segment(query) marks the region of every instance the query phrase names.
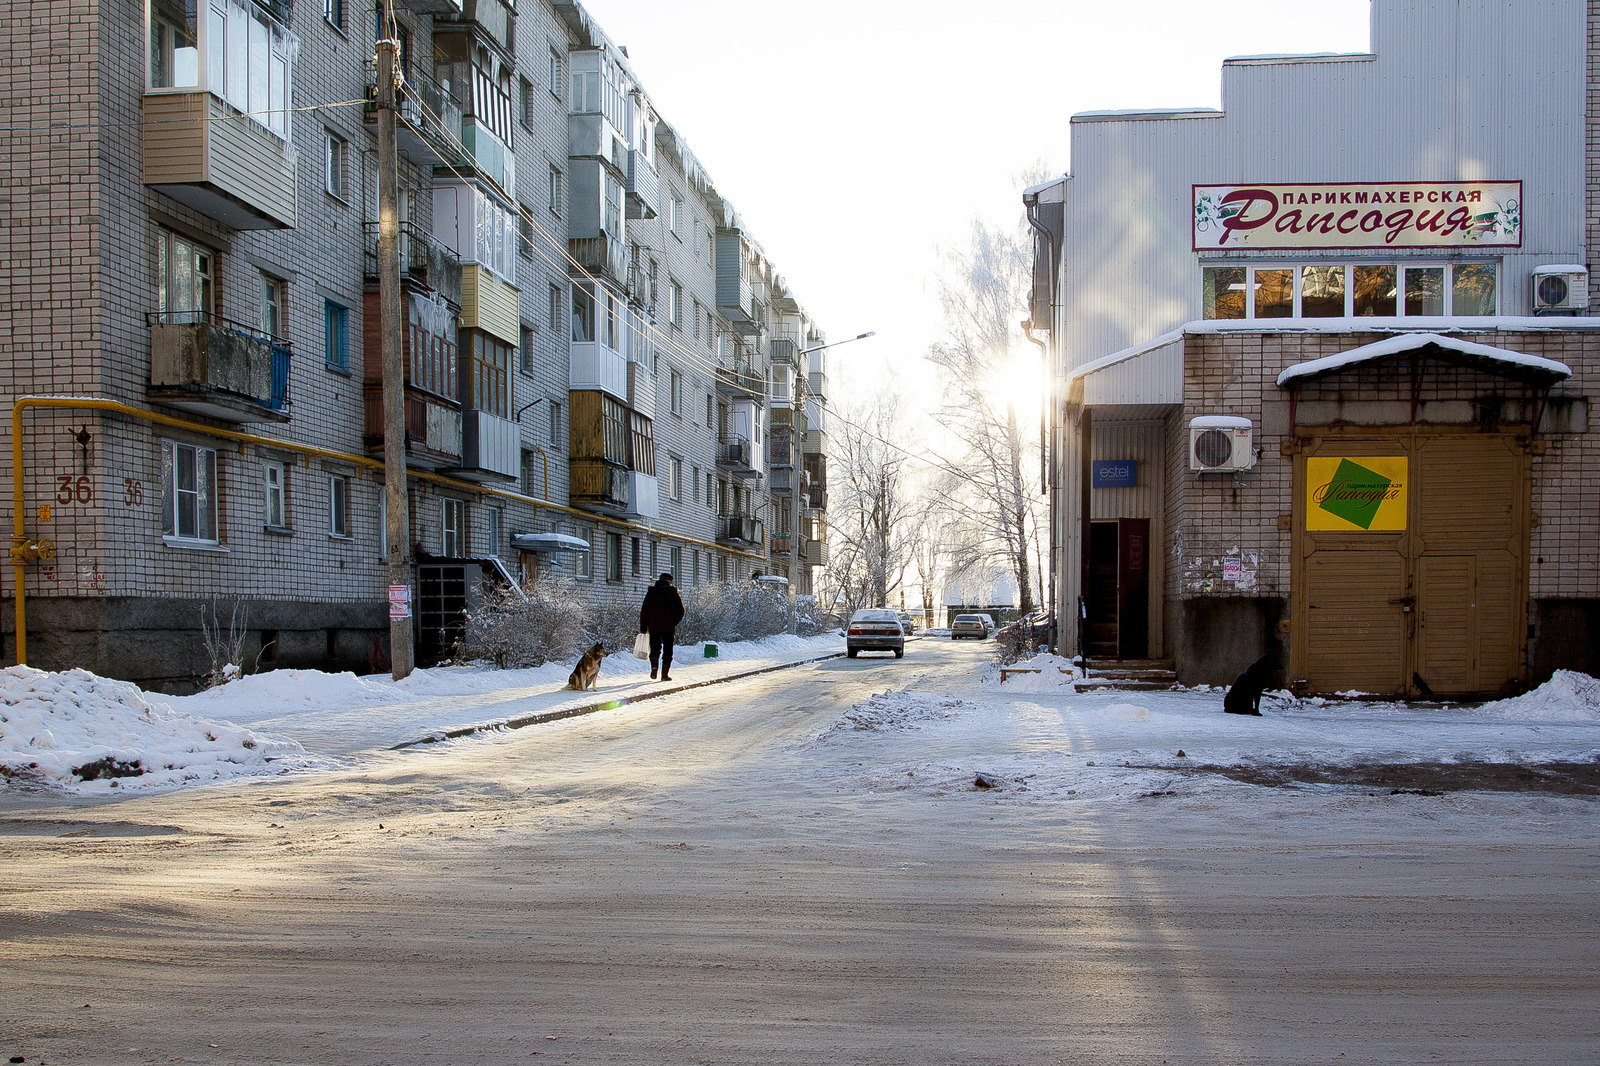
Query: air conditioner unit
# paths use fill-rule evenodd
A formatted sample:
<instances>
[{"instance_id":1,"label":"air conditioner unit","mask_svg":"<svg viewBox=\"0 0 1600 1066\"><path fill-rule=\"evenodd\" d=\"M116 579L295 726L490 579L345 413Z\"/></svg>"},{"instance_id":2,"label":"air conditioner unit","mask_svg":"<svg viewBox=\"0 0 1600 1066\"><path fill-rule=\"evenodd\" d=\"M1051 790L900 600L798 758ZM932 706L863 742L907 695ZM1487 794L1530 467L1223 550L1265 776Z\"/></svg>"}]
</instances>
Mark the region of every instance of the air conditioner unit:
<instances>
[{"instance_id":1,"label":"air conditioner unit","mask_svg":"<svg viewBox=\"0 0 1600 1066\"><path fill-rule=\"evenodd\" d=\"M1554 311L1580 311L1589 307L1588 270L1582 265L1554 265L1537 267L1532 273L1533 295L1533 305L1535 313Z\"/></svg>"},{"instance_id":2,"label":"air conditioner unit","mask_svg":"<svg viewBox=\"0 0 1600 1066\"><path fill-rule=\"evenodd\" d=\"M1201 416L1190 421L1190 470L1224 472L1251 469L1255 464L1252 422L1247 418L1227 416Z\"/></svg>"}]
</instances>

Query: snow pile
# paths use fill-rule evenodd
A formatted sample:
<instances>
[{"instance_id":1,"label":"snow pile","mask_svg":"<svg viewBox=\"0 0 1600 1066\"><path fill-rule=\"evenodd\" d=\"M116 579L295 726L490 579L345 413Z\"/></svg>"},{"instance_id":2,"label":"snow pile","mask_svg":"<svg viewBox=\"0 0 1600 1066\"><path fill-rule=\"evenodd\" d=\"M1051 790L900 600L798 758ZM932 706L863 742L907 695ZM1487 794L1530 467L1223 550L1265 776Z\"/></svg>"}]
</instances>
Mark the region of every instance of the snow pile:
<instances>
[{"instance_id":1,"label":"snow pile","mask_svg":"<svg viewBox=\"0 0 1600 1066\"><path fill-rule=\"evenodd\" d=\"M1008 674L1003 683L998 667L986 678L986 687L998 688L1003 684L1004 691L1016 693L1051 693L1072 694L1076 692L1075 682L1084 676L1070 659L1047 653L1041 653L1030 659L1006 666ZM1014 672L1037 669L1038 673Z\"/></svg>"},{"instance_id":2,"label":"snow pile","mask_svg":"<svg viewBox=\"0 0 1600 1066\"><path fill-rule=\"evenodd\" d=\"M923 722L951 718L953 709L964 706L964 701L944 695L903 691L885 691L855 705L818 738L825 741L838 734L864 731L879 732L908 730Z\"/></svg>"},{"instance_id":3,"label":"snow pile","mask_svg":"<svg viewBox=\"0 0 1600 1066\"><path fill-rule=\"evenodd\" d=\"M0 671L0 777L42 787L92 793L118 787L145 790L175 787L250 774L275 773L304 763L304 752L299 744L173 710L169 705L149 703L137 685L103 678L79 669L56 674L17 665Z\"/></svg>"},{"instance_id":4,"label":"snow pile","mask_svg":"<svg viewBox=\"0 0 1600 1066\"><path fill-rule=\"evenodd\" d=\"M1485 705L1481 710L1505 719L1576 722L1600 722L1600 680L1578 672L1557 669L1549 681L1525 694Z\"/></svg>"}]
</instances>

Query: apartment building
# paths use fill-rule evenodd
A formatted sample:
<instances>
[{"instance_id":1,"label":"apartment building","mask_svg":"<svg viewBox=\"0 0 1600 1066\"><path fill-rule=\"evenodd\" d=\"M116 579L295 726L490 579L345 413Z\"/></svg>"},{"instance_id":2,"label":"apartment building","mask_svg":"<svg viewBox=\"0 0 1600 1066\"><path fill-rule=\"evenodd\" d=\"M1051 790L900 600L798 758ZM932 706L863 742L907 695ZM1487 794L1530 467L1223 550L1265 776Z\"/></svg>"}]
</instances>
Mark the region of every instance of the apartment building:
<instances>
[{"instance_id":1,"label":"apartment building","mask_svg":"<svg viewBox=\"0 0 1600 1066\"><path fill-rule=\"evenodd\" d=\"M822 341L687 150L660 118L618 50L577 3L519 0L403 0L375 7L342 0L147 0L120 6L7 0L3 12L7 189L0 201L10 247L0 364L20 458L6 474L14 503L11 577L3 583L5 655L44 668L78 668L178 689L209 667L201 616L244 628L247 665L382 668L387 634L376 240L375 39L400 41L399 154L406 459L418 650L422 661L447 653L461 615L487 581L514 584L548 571L574 578L589 596L634 599L661 569L690 584L780 572L806 592L812 570L780 534L807 521L767 451L779 401L803 415L811 384L774 402L767 371L788 327L794 353ZM714 262L725 241L741 242L750 302L723 306Z\"/></svg>"},{"instance_id":2,"label":"apartment building","mask_svg":"<svg viewBox=\"0 0 1600 1066\"><path fill-rule=\"evenodd\" d=\"M1024 194L1037 237L1032 322L1050 329L1057 392L1051 398L1052 561L1064 652L1096 659L1170 659L1182 682L1225 684L1261 654L1277 655L1296 690L1429 697L1496 696L1542 682L1557 668L1600 669L1600 441L1587 412L1600 375L1600 321L1589 316L1597 185L1596 18L1583 0L1535 0L1512 7L1489 1L1372 0L1372 51L1363 54L1241 57L1224 63L1222 110L1083 113L1070 120L1073 172ZM1479 48L1439 49L1439 40L1493 42Z\"/></svg>"}]
</instances>

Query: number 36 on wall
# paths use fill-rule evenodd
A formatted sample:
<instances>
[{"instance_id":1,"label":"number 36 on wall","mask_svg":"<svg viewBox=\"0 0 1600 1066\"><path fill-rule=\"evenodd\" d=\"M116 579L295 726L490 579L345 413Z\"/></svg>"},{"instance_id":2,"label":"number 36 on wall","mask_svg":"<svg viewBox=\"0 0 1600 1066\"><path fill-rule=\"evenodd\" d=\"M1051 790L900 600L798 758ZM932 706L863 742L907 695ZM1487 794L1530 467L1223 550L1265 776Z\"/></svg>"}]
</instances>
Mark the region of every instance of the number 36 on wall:
<instances>
[{"instance_id":1,"label":"number 36 on wall","mask_svg":"<svg viewBox=\"0 0 1600 1066\"><path fill-rule=\"evenodd\" d=\"M57 491L54 499L58 504L67 505L74 503L90 503L93 499L93 487L91 478L86 474L75 477L70 474L61 474L56 476Z\"/></svg>"}]
</instances>

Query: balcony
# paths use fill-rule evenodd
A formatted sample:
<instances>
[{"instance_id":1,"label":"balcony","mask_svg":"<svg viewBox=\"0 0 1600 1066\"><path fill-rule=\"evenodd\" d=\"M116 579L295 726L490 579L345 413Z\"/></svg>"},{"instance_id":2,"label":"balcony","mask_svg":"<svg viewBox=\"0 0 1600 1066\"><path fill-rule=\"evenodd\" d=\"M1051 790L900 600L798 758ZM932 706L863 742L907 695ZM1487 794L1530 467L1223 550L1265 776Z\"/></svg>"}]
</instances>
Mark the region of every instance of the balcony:
<instances>
[{"instance_id":1,"label":"balcony","mask_svg":"<svg viewBox=\"0 0 1600 1066\"><path fill-rule=\"evenodd\" d=\"M658 480L655 476L631 470L628 473L628 494L627 513L632 516L647 519L656 519L660 517Z\"/></svg>"},{"instance_id":2,"label":"balcony","mask_svg":"<svg viewBox=\"0 0 1600 1066\"><path fill-rule=\"evenodd\" d=\"M654 164L637 149L631 149L628 154L628 167L626 185L626 218L631 219L651 219L657 216L656 206L660 201L660 183Z\"/></svg>"},{"instance_id":3,"label":"balcony","mask_svg":"<svg viewBox=\"0 0 1600 1066\"><path fill-rule=\"evenodd\" d=\"M823 540L816 540L802 539L800 543L800 559L804 564L812 566L826 566L828 561L827 543Z\"/></svg>"},{"instance_id":4,"label":"balcony","mask_svg":"<svg viewBox=\"0 0 1600 1066\"><path fill-rule=\"evenodd\" d=\"M458 309L462 302L462 266L455 253L441 244L415 223L405 222L399 227L399 258L402 283L437 293ZM376 283L378 276L377 244L379 223L366 221L363 225L366 235L365 277L368 283Z\"/></svg>"},{"instance_id":5,"label":"balcony","mask_svg":"<svg viewBox=\"0 0 1600 1066\"><path fill-rule=\"evenodd\" d=\"M463 440L462 467L457 473L471 480L484 481L496 479L515 480L520 476L520 431L516 422L484 411L468 409L463 412Z\"/></svg>"},{"instance_id":6,"label":"balcony","mask_svg":"<svg viewBox=\"0 0 1600 1066\"><path fill-rule=\"evenodd\" d=\"M752 480L759 479L760 473L754 461L756 453L750 440L731 438L719 441L717 455L718 468L728 471L736 478L743 480Z\"/></svg>"},{"instance_id":7,"label":"balcony","mask_svg":"<svg viewBox=\"0 0 1600 1066\"><path fill-rule=\"evenodd\" d=\"M630 408L653 418L655 414L656 398L656 379L649 364L645 362L631 361L627 365L627 377L628 385L626 401Z\"/></svg>"},{"instance_id":8,"label":"balcony","mask_svg":"<svg viewBox=\"0 0 1600 1066\"><path fill-rule=\"evenodd\" d=\"M735 398L749 399L759 401L766 400L765 381L747 365L741 364L735 367L718 367L716 371L716 382L719 393Z\"/></svg>"},{"instance_id":9,"label":"balcony","mask_svg":"<svg viewBox=\"0 0 1600 1066\"><path fill-rule=\"evenodd\" d=\"M774 536L768 540L769 554L773 556L791 556L793 552L793 540L789 537L780 537Z\"/></svg>"},{"instance_id":10,"label":"balcony","mask_svg":"<svg viewBox=\"0 0 1600 1066\"><path fill-rule=\"evenodd\" d=\"M573 457L569 465L569 495L572 505L609 512L626 512L629 507L629 470L601 459Z\"/></svg>"},{"instance_id":11,"label":"balcony","mask_svg":"<svg viewBox=\"0 0 1600 1066\"><path fill-rule=\"evenodd\" d=\"M621 241L602 233L597 237L569 238L569 253L588 274L602 277L612 282L616 287L627 289L630 279L630 260L627 246Z\"/></svg>"},{"instance_id":12,"label":"balcony","mask_svg":"<svg viewBox=\"0 0 1600 1066\"><path fill-rule=\"evenodd\" d=\"M764 528L762 520L745 516L737 515L723 518L719 524L718 543L742 545L764 545Z\"/></svg>"},{"instance_id":13,"label":"balcony","mask_svg":"<svg viewBox=\"0 0 1600 1066\"><path fill-rule=\"evenodd\" d=\"M718 307L736 331L747 334L757 331L761 325L756 306L756 298L749 279L748 248L739 229L717 231L715 242L716 293Z\"/></svg>"},{"instance_id":14,"label":"balcony","mask_svg":"<svg viewBox=\"0 0 1600 1066\"><path fill-rule=\"evenodd\" d=\"M790 366L795 368L799 368L799 355L801 348L794 339L784 338L775 338L769 342L769 356L771 362Z\"/></svg>"},{"instance_id":15,"label":"balcony","mask_svg":"<svg viewBox=\"0 0 1600 1066\"><path fill-rule=\"evenodd\" d=\"M238 111L207 91L150 93L143 97L142 183L203 214L236 230L293 228L297 224L296 153L290 145L254 121L240 119Z\"/></svg>"},{"instance_id":16,"label":"balcony","mask_svg":"<svg viewBox=\"0 0 1600 1066\"><path fill-rule=\"evenodd\" d=\"M796 481L795 472L792 468L773 468L770 472L769 488L774 494L793 495Z\"/></svg>"},{"instance_id":17,"label":"balcony","mask_svg":"<svg viewBox=\"0 0 1600 1066\"><path fill-rule=\"evenodd\" d=\"M443 17L435 21L435 35L458 26L471 26L508 53L515 47L513 35L515 23L514 4L506 0L422 0L433 6L443 7ZM414 5L417 0L406 0Z\"/></svg>"},{"instance_id":18,"label":"balcony","mask_svg":"<svg viewBox=\"0 0 1600 1066\"><path fill-rule=\"evenodd\" d=\"M795 466L795 451L793 434L787 429L774 426L769 429L767 444L767 463L775 472L777 468L786 468Z\"/></svg>"},{"instance_id":19,"label":"balcony","mask_svg":"<svg viewBox=\"0 0 1600 1066\"><path fill-rule=\"evenodd\" d=\"M827 436L825 431L816 429L805 430L802 442L802 453L810 455L826 455Z\"/></svg>"},{"instance_id":20,"label":"balcony","mask_svg":"<svg viewBox=\"0 0 1600 1066\"><path fill-rule=\"evenodd\" d=\"M521 345L520 291L481 264L469 263L462 267L460 327L484 330L512 347Z\"/></svg>"},{"instance_id":21,"label":"balcony","mask_svg":"<svg viewBox=\"0 0 1600 1066\"><path fill-rule=\"evenodd\" d=\"M145 315L151 338L150 381L146 396L149 400L227 422L265 422L282 423L290 421L288 386L292 349L289 343L248 326L202 312L152 312Z\"/></svg>"},{"instance_id":22,"label":"balcony","mask_svg":"<svg viewBox=\"0 0 1600 1066\"><path fill-rule=\"evenodd\" d=\"M400 0L401 5L419 14L444 15L460 15L463 8L463 0Z\"/></svg>"},{"instance_id":23,"label":"balcony","mask_svg":"<svg viewBox=\"0 0 1600 1066\"><path fill-rule=\"evenodd\" d=\"M404 393L405 449L407 467L435 470L460 468L463 452L462 414L456 405L437 396L407 386ZM381 457L385 454L385 430L382 382L368 380L363 385L364 421L363 443L368 456Z\"/></svg>"},{"instance_id":24,"label":"balcony","mask_svg":"<svg viewBox=\"0 0 1600 1066\"><path fill-rule=\"evenodd\" d=\"M396 124L396 147L398 153L420 167L444 166L461 167L470 162L457 145L462 130L462 111L456 100L442 88L433 76L417 68L405 73L397 91L399 120ZM375 60L369 58L365 63L367 101L363 118L368 127L377 123L377 77Z\"/></svg>"},{"instance_id":25,"label":"balcony","mask_svg":"<svg viewBox=\"0 0 1600 1066\"><path fill-rule=\"evenodd\" d=\"M569 348L569 390L601 390L625 403L629 402L630 371L635 364L630 365L624 354L597 341L572 341Z\"/></svg>"},{"instance_id":26,"label":"balcony","mask_svg":"<svg viewBox=\"0 0 1600 1066\"><path fill-rule=\"evenodd\" d=\"M813 371L808 374L808 390L813 397L822 400L826 400L827 390L827 376L825 372Z\"/></svg>"}]
</instances>

